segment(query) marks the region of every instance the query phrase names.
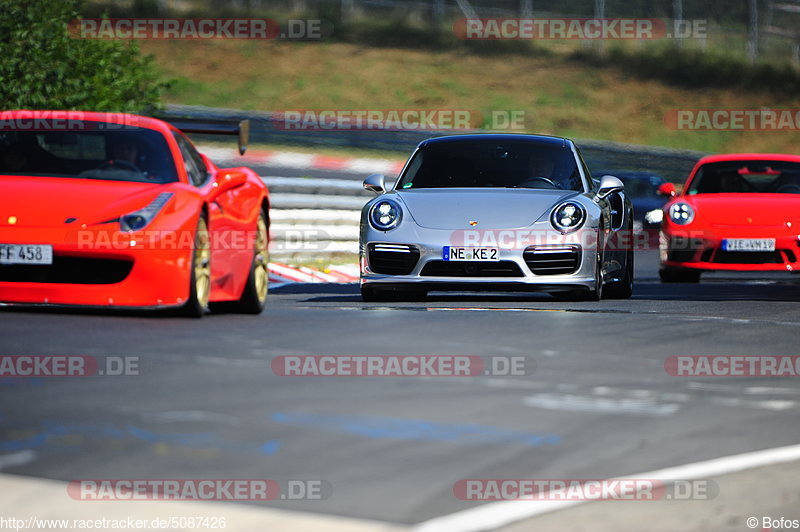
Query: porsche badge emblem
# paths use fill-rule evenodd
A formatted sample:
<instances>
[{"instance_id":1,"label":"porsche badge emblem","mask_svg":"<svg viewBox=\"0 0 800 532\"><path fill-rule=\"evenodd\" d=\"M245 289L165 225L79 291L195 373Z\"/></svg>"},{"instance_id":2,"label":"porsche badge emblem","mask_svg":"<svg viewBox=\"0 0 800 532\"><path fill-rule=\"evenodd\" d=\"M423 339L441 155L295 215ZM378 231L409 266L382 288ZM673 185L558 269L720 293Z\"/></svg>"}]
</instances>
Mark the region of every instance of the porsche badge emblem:
<instances>
[{"instance_id":1,"label":"porsche badge emblem","mask_svg":"<svg viewBox=\"0 0 800 532\"><path fill-rule=\"evenodd\" d=\"M478 225L478 222L476 221L469 221L469 225L474 227Z\"/></svg>"},{"instance_id":2,"label":"porsche badge emblem","mask_svg":"<svg viewBox=\"0 0 800 532\"><path fill-rule=\"evenodd\" d=\"M15 225L17 222L17 217L15 216L9 216L7 219L7 223L10 225Z\"/></svg>"}]
</instances>

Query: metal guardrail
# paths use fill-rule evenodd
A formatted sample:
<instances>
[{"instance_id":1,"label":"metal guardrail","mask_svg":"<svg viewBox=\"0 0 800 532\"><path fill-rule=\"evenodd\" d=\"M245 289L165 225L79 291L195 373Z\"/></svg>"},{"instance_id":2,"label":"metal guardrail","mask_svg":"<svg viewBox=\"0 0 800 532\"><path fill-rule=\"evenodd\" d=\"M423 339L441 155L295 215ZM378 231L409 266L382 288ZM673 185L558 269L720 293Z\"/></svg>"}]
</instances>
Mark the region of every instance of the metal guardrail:
<instances>
[{"instance_id":1,"label":"metal guardrail","mask_svg":"<svg viewBox=\"0 0 800 532\"><path fill-rule=\"evenodd\" d=\"M250 142L309 146L375 149L400 152L406 155L421 141L430 137L450 134L454 131L438 130L289 130L281 128L277 113L196 106L168 105L165 110L159 113L159 117L170 119L189 118L218 119L247 119L251 121ZM673 181L683 182L697 160L706 153L697 151L662 148L587 139L575 139L581 149L584 158L592 171L601 170L632 170L653 172Z\"/></svg>"}]
</instances>

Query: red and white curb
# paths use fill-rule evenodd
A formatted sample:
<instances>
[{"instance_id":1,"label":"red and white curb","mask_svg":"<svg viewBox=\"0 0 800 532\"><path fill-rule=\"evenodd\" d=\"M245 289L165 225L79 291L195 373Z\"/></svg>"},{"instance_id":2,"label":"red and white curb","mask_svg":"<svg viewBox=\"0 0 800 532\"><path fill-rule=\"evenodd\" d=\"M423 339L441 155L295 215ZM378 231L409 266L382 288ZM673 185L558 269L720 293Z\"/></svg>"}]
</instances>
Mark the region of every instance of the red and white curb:
<instances>
[{"instance_id":1,"label":"red and white curb","mask_svg":"<svg viewBox=\"0 0 800 532\"><path fill-rule=\"evenodd\" d=\"M292 267L284 264L276 263L269 263L268 267L269 271L269 280L273 287L291 283L349 283L358 282L359 278L358 265L337 265L328 267L325 272L312 268L303 266L299 267Z\"/></svg>"},{"instance_id":2,"label":"red and white curb","mask_svg":"<svg viewBox=\"0 0 800 532\"><path fill-rule=\"evenodd\" d=\"M288 152L252 149L242 156L234 149L212 146L199 146L200 151L215 161L234 161L239 162L243 165L259 165L292 168L331 170L366 174L375 173L382 173L388 175L398 175L402 169L405 161L387 159L342 157L293 152Z\"/></svg>"}]
</instances>

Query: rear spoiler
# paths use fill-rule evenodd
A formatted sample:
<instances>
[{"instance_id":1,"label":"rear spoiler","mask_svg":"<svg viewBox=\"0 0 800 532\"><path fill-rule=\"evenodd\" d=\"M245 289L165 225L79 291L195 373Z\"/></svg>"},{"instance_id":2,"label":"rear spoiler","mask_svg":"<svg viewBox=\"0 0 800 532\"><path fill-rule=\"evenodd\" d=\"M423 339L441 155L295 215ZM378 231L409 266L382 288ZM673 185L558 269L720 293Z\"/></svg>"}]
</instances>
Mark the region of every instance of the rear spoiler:
<instances>
[{"instance_id":1,"label":"rear spoiler","mask_svg":"<svg viewBox=\"0 0 800 532\"><path fill-rule=\"evenodd\" d=\"M181 118L169 119L164 120L185 133L207 134L214 135L238 135L238 146L240 155L245 154L249 140L250 121L247 118L238 122L227 120Z\"/></svg>"}]
</instances>

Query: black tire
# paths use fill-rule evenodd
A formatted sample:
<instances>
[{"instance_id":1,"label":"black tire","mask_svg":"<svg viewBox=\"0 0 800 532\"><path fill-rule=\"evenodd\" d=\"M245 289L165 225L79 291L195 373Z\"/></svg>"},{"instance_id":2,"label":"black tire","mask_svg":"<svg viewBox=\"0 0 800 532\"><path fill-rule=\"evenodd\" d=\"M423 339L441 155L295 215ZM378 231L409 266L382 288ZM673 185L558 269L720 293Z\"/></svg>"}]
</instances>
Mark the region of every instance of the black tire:
<instances>
[{"instance_id":1,"label":"black tire","mask_svg":"<svg viewBox=\"0 0 800 532\"><path fill-rule=\"evenodd\" d=\"M631 250L626 253L626 267L624 276L621 280L608 285L605 290L605 297L611 299L628 299L632 296L634 275L634 252Z\"/></svg>"},{"instance_id":2,"label":"black tire","mask_svg":"<svg viewBox=\"0 0 800 532\"><path fill-rule=\"evenodd\" d=\"M195 234L195 241L192 253L192 259L189 292L189 296L185 304L180 310L180 314L188 317L199 318L209 311L210 277L210 242L207 221L204 214L200 215Z\"/></svg>"},{"instance_id":3,"label":"black tire","mask_svg":"<svg viewBox=\"0 0 800 532\"><path fill-rule=\"evenodd\" d=\"M659 270L659 276L662 283L698 283L702 272L695 270L671 268L663 268Z\"/></svg>"},{"instance_id":4,"label":"black tire","mask_svg":"<svg viewBox=\"0 0 800 532\"><path fill-rule=\"evenodd\" d=\"M256 226L256 240L249 274L241 298L237 301L231 303L223 308L232 312L257 315L263 311L268 295L269 276L268 271L269 254L268 249L269 241L267 219L267 214L262 210L259 215Z\"/></svg>"},{"instance_id":5,"label":"black tire","mask_svg":"<svg viewBox=\"0 0 800 532\"><path fill-rule=\"evenodd\" d=\"M598 253L597 258L595 272L595 288L593 289L581 288L565 292L561 292L553 293L552 295L564 301L600 301L604 296L604 286L602 280L602 270L601 266L602 262Z\"/></svg>"}]
</instances>

